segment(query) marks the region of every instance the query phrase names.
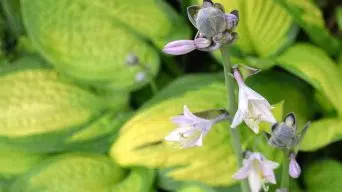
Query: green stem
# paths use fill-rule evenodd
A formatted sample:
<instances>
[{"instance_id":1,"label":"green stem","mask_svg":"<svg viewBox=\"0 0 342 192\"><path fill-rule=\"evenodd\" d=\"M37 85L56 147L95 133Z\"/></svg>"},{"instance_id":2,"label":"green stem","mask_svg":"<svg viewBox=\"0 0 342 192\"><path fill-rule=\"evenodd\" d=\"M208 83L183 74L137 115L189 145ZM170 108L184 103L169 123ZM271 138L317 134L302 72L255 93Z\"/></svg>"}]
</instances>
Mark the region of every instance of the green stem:
<instances>
[{"instance_id":1,"label":"green stem","mask_svg":"<svg viewBox=\"0 0 342 192\"><path fill-rule=\"evenodd\" d=\"M155 94L156 96L156 94L158 91L157 86L154 79L153 80L153 76L150 80L150 84L151 90L154 96Z\"/></svg>"},{"instance_id":2,"label":"green stem","mask_svg":"<svg viewBox=\"0 0 342 192\"><path fill-rule=\"evenodd\" d=\"M284 188L289 189L289 183L290 185L289 176L289 151L286 149L284 149L283 152L283 164L282 175L281 188Z\"/></svg>"},{"instance_id":3,"label":"green stem","mask_svg":"<svg viewBox=\"0 0 342 192\"><path fill-rule=\"evenodd\" d=\"M150 69L146 66L140 63L139 62L139 66L142 67L140 68L146 72L149 80L149 84L152 92L153 94L153 96L154 94L155 96L158 91L157 85L153 76L153 74Z\"/></svg>"},{"instance_id":4,"label":"green stem","mask_svg":"<svg viewBox=\"0 0 342 192\"><path fill-rule=\"evenodd\" d=\"M227 109L229 113L233 114L235 113L237 109L237 105L235 101L234 83L234 79L229 75L231 73L232 65L230 61L228 50L228 46L222 46L220 50L221 50L222 59L224 68L225 83L227 87L228 91L228 104ZM231 140L232 140L232 144L234 152L237 158L238 166L240 169L242 166L243 157L242 155L243 153L240 138L240 134L237 127L233 129L229 127ZM243 180L242 182L241 180L241 191L244 192L249 192L249 186L247 180Z\"/></svg>"}]
</instances>

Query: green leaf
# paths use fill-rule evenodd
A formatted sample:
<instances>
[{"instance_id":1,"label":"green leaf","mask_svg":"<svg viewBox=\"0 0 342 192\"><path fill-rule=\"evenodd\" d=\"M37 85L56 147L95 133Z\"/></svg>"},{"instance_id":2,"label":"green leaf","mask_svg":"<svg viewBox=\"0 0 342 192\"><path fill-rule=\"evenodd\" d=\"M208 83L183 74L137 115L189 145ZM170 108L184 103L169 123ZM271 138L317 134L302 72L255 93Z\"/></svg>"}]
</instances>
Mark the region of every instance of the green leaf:
<instances>
[{"instance_id":1,"label":"green leaf","mask_svg":"<svg viewBox=\"0 0 342 192\"><path fill-rule=\"evenodd\" d=\"M340 176L342 175L342 166L340 162L333 160L328 159L328 160L317 161L304 171L304 181L307 188L307 191L314 192L322 192L326 191L333 192L338 192L341 190L342 186L341 180Z\"/></svg>"},{"instance_id":2,"label":"green leaf","mask_svg":"<svg viewBox=\"0 0 342 192\"><path fill-rule=\"evenodd\" d=\"M21 60L13 64L15 70L8 70L12 73L4 72L0 77L1 96L0 105L0 111L3 111L0 115L0 139L7 142L16 143L28 148L39 151L45 149L55 150L59 148L57 143L59 143L73 132L92 120L98 116L98 115L105 107L100 97L85 89L79 87L66 81L62 80L56 72L50 69L35 67L30 68L25 66L20 70L21 64L26 64Z\"/></svg>"},{"instance_id":3,"label":"green leaf","mask_svg":"<svg viewBox=\"0 0 342 192\"><path fill-rule=\"evenodd\" d=\"M338 6L336 9L336 17L338 26L340 31L342 31L342 6Z\"/></svg>"},{"instance_id":4,"label":"green leaf","mask_svg":"<svg viewBox=\"0 0 342 192\"><path fill-rule=\"evenodd\" d=\"M176 191L177 192L215 192L215 190L214 189L207 186L206 186L199 184L186 184Z\"/></svg>"},{"instance_id":5,"label":"green leaf","mask_svg":"<svg viewBox=\"0 0 342 192\"><path fill-rule=\"evenodd\" d=\"M292 18L282 7L270 0L230 0L231 1L223 0L214 1L223 5L228 13L234 9L239 9L240 19L237 31L239 35L239 39L237 42L237 46L246 54L257 54L262 57L267 57L275 54L283 48L287 44L292 41L295 36L291 37L289 36L294 32L292 29ZM201 1L197 1L199 4Z\"/></svg>"},{"instance_id":6,"label":"green leaf","mask_svg":"<svg viewBox=\"0 0 342 192\"><path fill-rule=\"evenodd\" d=\"M323 15L321 11L312 1L306 0L276 0L275 2L284 7L293 18L305 31L314 42L321 47L327 51L331 54L337 54L341 47L339 41L330 34L328 30L325 26Z\"/></svg>"},{"instance_id":7,"label":"green leaf","mask_svg":"<svg viewBox=\"0 0 342 192\"><path fill-rule=\"evenodd\" d=\"M18 178L10 187L8 191L11 192L38 192L59 192L63 191L82 192L92 192L96 191L101 192L105 192L109 191L116 192L124 192L128 191L137 192L143 192L148 191L151 187L153 179L153 172L145 168L132 168L132 170L128 172L117 165L109 158L105 156L88 154L65 154L54 157L43 163L26 174Z\"/></svg>"},{"instance_id":8,"label":"green leaf","mask_svg":"<svg viewBox=\"0 0 342 192\"><path fill-rule=\"evenodd\" d=\"M116 137L118 130L127 119L132 116L132 112L118 112L120 113L110 111L106 113L98 119L96 121L92 122L84 128L74 133L69 137L65 140L63 144L66 151L78 151L86 152L101 153L108 152L113 141Z\"/></svg>"},{"instance_id":9,"label":"green leaf","mask_svg":"<svg viewBox=\"0 0 342 192\"><path fill-rule=\"evenodd\" d=\"M158 92L158 94L149 101L144 104L143 108L145 108L164 100L173 98L184 94L187 92L200 89L202 87L212 84L216 82L224 82L224 76L222 73L214 74L202 73L204 74L189 74L181 77L175 80L169 85L164 89Z\"/></svg>"},{"instance_id":10,"label":"green leaf","mask_svg":"<svg viewBox=\"0 0 342 192\"><path fill-rule=\"evenodd\" d=\"M0 174L2 178L12 178L12 177L20 175L26 172L39 163L44 159L48 156L47 155L41 154L30 153L26 151L23 149L6 144L2 143L0 143Z\"/></svg>"},{"instance_id":11,"label":"green leaf","mask_svg":"<svg viewBox=\"0 0 342 192\"><path fill-rule=\"evenodd\" d=\"M324 95L328 101L330 101L334 106L339 115L342 115L342 97L339 96L342 91L342 85L341 87L342 80L336 64L333 61L324 51L316 47L309 44L296 44L290 48L283 54L277 58L279 65L292 73L305 80Z\"/></svg>"},{"instance_id":12,"label":"green leaf","mask_svg":"<svg viewBox=\"0 0 342 192\"><path fill-rule=\"evenodd\" d=\"M159 65L159 59L156 50L145 41L144 35L154 35L158 33L163 34L168 33L171 25L168 20L167 14L158 9L159 6L155 5L153 0L147 0L142 4L131 1L114 1L108 0L102 1L98 0L94 1L76 1L62 0L57 2L53 0L21 0L24 24L28 34L34 45L39 52L60 71L80 81L94 85L100 89L115 89L119 90L123 89L130 90L140 87L149 81L148 75L156 75ZM131 66L126 63L127 57L137 56L140 65ZM141 73L146 74L144 79L138 78ZM161 26L165 27L165 30L161 30ZM157 40L162 37L156 36ZM141 35L139 32L145 32ZM153 28L151 23L154 23Z\"/></svg>"},{"instance_id":13,"label":"green leaf","mask_svg":"<svg viewBox=\"0 0 342 192\"><path fill-rule=\"evenodd\" d=\"M328 118L313 122L310 126L302 142L301 143L301 150L306 151L314 151L327 145L334 142L338 141L342 139L342 119L334 118Z\"/></svg>"}]
</instances>

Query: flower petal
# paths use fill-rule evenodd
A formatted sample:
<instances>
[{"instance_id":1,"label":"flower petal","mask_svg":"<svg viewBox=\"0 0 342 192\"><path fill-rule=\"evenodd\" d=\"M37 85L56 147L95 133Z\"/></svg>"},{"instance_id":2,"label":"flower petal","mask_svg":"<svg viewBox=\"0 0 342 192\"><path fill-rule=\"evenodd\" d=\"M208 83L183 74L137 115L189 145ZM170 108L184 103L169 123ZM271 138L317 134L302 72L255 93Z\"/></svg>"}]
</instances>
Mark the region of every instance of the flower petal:
<instances>
[{"instance_id":1,"label":"flower petal","mask_svg":"<svg viewBox=\"0 0 342 192\"><path fill-rule=\"evenodd\" d=\"M183 107L183 112L184 116L187 116L185 117L196 119L200 117L198 117L191 112L189 108L185 105Z\"/></svg>"},{"instance_id":2,"label":"flower petal","mask_svg":"<svg viewBox=\"0 0 342 192\"><path fill-rule=\"evenodd\" d=\"M260 176L255 170L251 170L249 174L248 179L251 191L252 192L260 192L260 190L262 187L262 180Z\"/></svg>"},{"instance_id":3,"label":"flower petal","mask_svg":"<svg viewBox=\"0 0 342 192\"><path fill-rule=\"evenodd\" d=\"M264 167L268 169L273 169L271 170L278 168L279 166L279 164L275 162L268 160L264 160L263 165Z\"/></svg>"},{"instance_id":4,"label":"flower petal","mask_svg":"<svg viewBox=\"0 0 342 192\"><path fill-rule=\"evenodd\" d=\"M168 135L164 138L166 141L173 142L179 142L181 139L181 134L184 130L184 128L178 128L169 133L169 135Z\"/></svg>"},{"instance_id":5,"label":"flower petal","mask_svg":"<svg viewBox=\"0 0 342 192\"><path fill-rule=\"evenodd\" d=\"M244 113L242 111L238 110L235 115L233 120L231 124L231 128L235 128L237 126L242 123L244 117Z\"/></svg>"},{"instance_id":6,"label":"flower petal","mask_svg":"<svg viewBox=\"0 0 342 192\"><path fill-rule=\"evenodd\" d=\"M199 147L203 145L203 137L204 137L202 133L199 138L197 140L195 144L196 146L200 146Z\"/></svg>"},{"instance_id":7,"label":"flower petal","mask_svg":"<svg viewBox=\"0 0 342 192\"><path fill-rule=\"evenodd\" d=\"M247 178L249 174L250 166L251 165L247 164L245 165L238 170L232 177L235 179L240 180L246 179Z\"/></svg>"},{"instance_id":8,"label":"flower petal","mask_svg":"<svg viewBox=\"0 0 342 192\"><path fill-rule=\"evenodd\" d=\"M273 169L270 169L264 166L263 165L262 172L263 170L263 175L265 179L265 181L267 181L269 183L276 184L276 180L275 175Z\"/></svg>"},{"instance_id":9,"label":"flower petal","mask_svg":"<svg viewBox=\"0 0 342 192\"><path fill-rule=\"evenodd\" d=\"M193 121L193 119L190 119L190 118L183 115L179 115L179 116L172 117L171 120L173 123L180 124L180 125L191 124Z\"/></svg>"},{"instance_id":10,"label":"flower petal","mask_svg":"<svg viewBox=\"0 0 342 192\"><path fill-rule=\"evenodd\" d=\"M271 111L271 105L265 100L250 100L249 103L257 115L260 115L260 119L267 122L272 123L276 123L276 120L273 115Z\"/></svg>"},{"instance_id":11,"label":"flower petal","mask_svg":"<svg viewBox=\"0 0 342 192\"><path fill-rule=\"evenodd\" d=\"M256 119L248 118L244 118L244 121L248 127L252 129L253 132L257 134L259 131L259 126L258 126L260 122L261 121L259 121Z\"/></svg>"},{"instance_id":12,"label":"flower petal","mask_svg":"<svg viewBox=\"0 0 342 192\"><path fill-rule=\"evenodd\" d=\"M251 89L251 88L246 85L244 86L244 90L246 94L247 95L249 100L264 100L266 101L268 105L270 105L265 98L255 91Z\"/></svg>"}]
</instances>

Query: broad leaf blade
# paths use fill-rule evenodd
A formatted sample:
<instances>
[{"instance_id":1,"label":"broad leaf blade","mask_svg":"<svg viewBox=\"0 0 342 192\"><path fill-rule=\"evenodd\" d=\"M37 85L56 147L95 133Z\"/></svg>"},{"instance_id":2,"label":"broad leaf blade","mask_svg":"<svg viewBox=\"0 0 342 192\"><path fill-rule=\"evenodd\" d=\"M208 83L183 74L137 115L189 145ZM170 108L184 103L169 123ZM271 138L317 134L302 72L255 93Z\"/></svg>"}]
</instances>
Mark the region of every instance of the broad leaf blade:
<instances>
[{"instance_id":1,"label":"broad leaf blade","mask_svg":"<svg viewBox=\"0 0 342 192\"><path fill-rule=\"evenodd\" d=\"M341 47L341 45L338 39L334 38L325 27L324 21L323 14L319 8L311 1L307 0L276 0L276 2L287 10L289 14L291 14L293 18L305 31L316 44L323 48L331 54L337 54Z\"/></svg>"},{"instance_id":2,"label":"broad leaf blade","mask_svg":"<svg viewBox=\"0 0 342 192\"><path fill-rule=\"evenodd\" d=\"M43 159L47 158L48 155L44 154L42 154L30 153L21 148L2 143L0 145L0 156L1 154L0 163L0 174L2 178L12 178L19 175L23 174L28 171L34 166L40 163Z\"/></svg>"},{"instance_id":3,"label":"broad leaf blade","mask_svg":"<svg viewBox=\"0 0 342 192\"><path fill-rule=\"evenodd\" d=\"M279 65L292 73L305 80L323 94L334 106L339 115L342 115L342 97L339 96L342 91L342 79L336 65L323 50L309 44L296 44L288 49L282 55L277 58Z\"/></svg>"},{"instance_id":4,"label":"broad leaf blade","mask_svg":"<svg viewBox=\"0 0 342 192\"><path fill-rule=\"evenodd\" d=\"M304 173L305 176L304 179L307 190L311 192L321 192L325 191L334 192L338 192L342 189L342 185L340 181L340 175L342 175L342 166L340 162L333 160L331 160L327 159L329 160L324 160L316 162L306 169Z\"/></svg>"},{"instance_id":5,"label":"broad leaf blade","mask_svg":"<svg viewBox=\"0 0 342 192\"><path fill-rule=\"evenodd\" d=\"M300 150L305 151L314 151L327 145L334 142L338 141L342 139L342 119L334 118L327 118L325 119L319 120L312 123L311 124L302 142L301 143Z\"/></svg>"},{"instance_id":6,"label":"broad leaf blade","mask_svg":"<svg viewBox=\"0 0 342 192\"><path fill-rule=\"evenodd\" d=\"M26 192L35 192L39 191L44 192L59 192L63 191L84 192L91 192L95 191L104 192L108 191L119 192L131 191L134 192L144 192L150 189L151 187L153 176L153 172L145 168L134 168L128 173L122 168L121 168L109 158L101 155L81 154L65 154L54 157L43 163L26 174L18 178L9 188L9 192L15 192L19 191Z\"/></svg>"},{"instance_id":7,"label":"broad leaf blade","mask_svg":"<svg viewBox=\"0 0 342 192\"><path fill-rule=\"evenodd\" d=\"M0 77L0 86L2 90L0 94L0 109L2 112L0 115L0 138L8 142L15 143L37 151L44 150L56 150L60 148L57 143L61 143L66 137L97 117L99 113L104 110L105 106L100 97L86 89L81 88L64 80L53 70L36 66L34 68L34 59L22 59L11 65L15 70L5 70ZM25 64L31 65L28 61L32 62L32 67L25 66Z\"/></svg>"},{"instance_id":8,"label":"broad leaf blade","mask_svg":"<svg viewBox=\"0 0 342 192\"><path fill-rule=\"evenodd\" d=\"M22 10L24 22L28 35L39 52L60 71L80 81L92 84L102 89L127 89L128 91L139 87L148 82L148 74L155 76L159 66L159 59L155 49L151 46L129 26L116 18L118 9L115 4L123 5L132 1L126 1L120 2L107 0L105 1L76 1L62 0L57 2L53 0L22 0ZM127 58L135 56L144 67L138 66L132 66L127 64ZM145 76L144 79L139 76L142 72ZM136 14L132 9L130 13L132 15ZM127 22L132 21L131 19L127 18ZM155 6L150 8L156 10Z\"/></svg>"}]
</instances>

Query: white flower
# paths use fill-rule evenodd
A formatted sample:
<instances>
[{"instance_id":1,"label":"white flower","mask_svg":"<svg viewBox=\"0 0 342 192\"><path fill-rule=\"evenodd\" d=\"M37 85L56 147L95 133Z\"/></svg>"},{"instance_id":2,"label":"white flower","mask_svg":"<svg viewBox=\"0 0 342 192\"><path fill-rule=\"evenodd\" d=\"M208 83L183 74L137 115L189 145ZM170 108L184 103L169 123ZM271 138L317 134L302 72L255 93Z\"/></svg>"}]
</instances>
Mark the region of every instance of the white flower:
<instances>
[{"instance_id":1,"label":"white flower","mask_svg":"<svg viewBox=\"0 0 342 192\"><path fill-rule=\"evenodd\" d=\"M274 171L273 170L277 168L279 165L278 163L268 160L262 155L259 153L254 153L248 152L245 159L243 161L243 167L239 170L233 176L233 178L240 180L246 179L248 177L249 184L252 192L259 192L262 187L267 183L269 183L276 184L276 180L275 178Z\"/></svg>"},{"instance_id":2,"label":"white flower","mask_svg":"<svg viewBox=\"0 0 342 192\"><path fill-rule=\"evenodd\" d=\"M247 86L244 82L239 72L236 68L234 71L234 77L238 83L239 89L239 96L238 109L231 124L231 128L234 128L240 124L244 121L255 133L259 133L259 126L258 126L261 121L264 121L272 123L277 123L271 111L272 107L266 99L256 92Z\"/></svg>"},{"instance_id":3,"label":"white flower","mask_svg":"<svg viewBox=\"0 0 342 192\"><path fill-rule=\"evenodd\" d=\"M190 110L186 107L188 106L184 106L184 111L183 115L177 116L172 118L172 121L178 125L179 127L172 131L169 135L165 137L165 140L171 142L176 142L180 144L182 148L186 148L198 146L202 146L202 141L204 137L215 122L215 121L204 119L197 116L190 112Z\"/></svg>"}]
</instances>

